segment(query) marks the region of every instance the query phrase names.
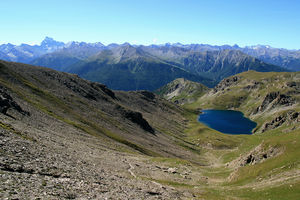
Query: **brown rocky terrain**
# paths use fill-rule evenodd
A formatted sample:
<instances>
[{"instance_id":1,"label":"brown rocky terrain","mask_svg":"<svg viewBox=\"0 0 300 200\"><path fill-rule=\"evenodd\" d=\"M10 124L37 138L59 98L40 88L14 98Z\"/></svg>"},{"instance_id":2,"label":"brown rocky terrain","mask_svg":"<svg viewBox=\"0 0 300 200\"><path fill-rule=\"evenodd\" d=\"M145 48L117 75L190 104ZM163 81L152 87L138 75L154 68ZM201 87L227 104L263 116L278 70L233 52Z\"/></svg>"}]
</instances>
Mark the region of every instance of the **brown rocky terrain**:
<instances>
[{"instance_id":1,"label":"brown rocky terrain","mask_svg":"<svg viewBox=\"0 0 300 200\"><path fill-rule=\"evenodd\" d=\"M182 116L183 110L147 91L131 92L112 91L102 84L94 83L81 79L76 75L58 72L53 70L16 63L12 63L1 61L0 66L0 144L1 148L0 153L0 199L179 199L184 197L183 193L172 188L163 186L156 182L146 179L137 178L134 171L137 170L147 174L149 169L155 168L152 163L144 161L149 156L161 156L197 160L197 154L187 150L189 144L178 137L187 124Z\"/></svg>"}]
</instances>

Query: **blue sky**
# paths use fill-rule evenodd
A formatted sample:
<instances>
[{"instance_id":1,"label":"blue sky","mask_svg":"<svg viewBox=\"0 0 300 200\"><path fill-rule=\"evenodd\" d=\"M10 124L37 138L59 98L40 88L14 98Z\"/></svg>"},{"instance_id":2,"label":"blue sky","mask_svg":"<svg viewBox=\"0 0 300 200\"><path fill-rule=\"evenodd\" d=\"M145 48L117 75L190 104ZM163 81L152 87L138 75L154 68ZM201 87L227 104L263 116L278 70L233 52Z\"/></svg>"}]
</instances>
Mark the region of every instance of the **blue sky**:
<instances>
[{"instance_id":1,"label":"blue sky","mask_svg":"<svg viewBox=\"0 0 300 200\"><path fill-rule=\"evenodd\" d=\"M71 41L101 42L105 44L129 42L135 44L148 44L155 43L160 44L168 42L174 43L178 42L186 44L191 43L201 43L218 45L229 44L237 44L241 46L262 44L291 49L300 49L300 1L296 0L25 0L14 0L8 1L0 0L0 44L9 42L14 44L27 43L40 43L47 36L52 37L57 40L66 42Z\"/></svg>"}]
</instances>

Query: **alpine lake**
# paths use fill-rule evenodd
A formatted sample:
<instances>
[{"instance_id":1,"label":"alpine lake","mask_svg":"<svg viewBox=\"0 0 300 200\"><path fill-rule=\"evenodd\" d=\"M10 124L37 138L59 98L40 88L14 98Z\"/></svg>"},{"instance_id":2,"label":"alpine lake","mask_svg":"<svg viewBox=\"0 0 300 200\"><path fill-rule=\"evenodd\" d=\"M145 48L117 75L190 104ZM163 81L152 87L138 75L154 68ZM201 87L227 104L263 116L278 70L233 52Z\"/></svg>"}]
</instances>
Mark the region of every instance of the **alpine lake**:
<instances>
[{"instance_id":1,"label":"alpine lake","mask_svg":"<svg viewBox=\"0 0 300 200\"><path fill-rule=\"evenodd\" d=\"M251 119L246 118L242 112L230 110L202 110L202 112L199 116L198 121L206 125L211 128L223 133L228 134L252 134L252 130L257 126L256 122L249 120Z\"/></svg>"}]
</instances>

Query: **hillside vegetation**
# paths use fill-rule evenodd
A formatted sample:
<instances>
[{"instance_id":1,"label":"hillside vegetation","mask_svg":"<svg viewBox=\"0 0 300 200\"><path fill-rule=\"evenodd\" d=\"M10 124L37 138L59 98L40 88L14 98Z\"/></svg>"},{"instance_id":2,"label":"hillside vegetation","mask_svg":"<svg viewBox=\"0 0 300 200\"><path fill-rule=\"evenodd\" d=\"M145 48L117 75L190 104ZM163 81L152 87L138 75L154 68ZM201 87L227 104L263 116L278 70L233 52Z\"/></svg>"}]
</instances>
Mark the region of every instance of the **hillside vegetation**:
<instances>
[{"instance_id":1,"label":"hillside vegetation","mask_svg":"<svg viewBox=\"0 0 300 200\"><path fill-rule=\"evenodd\" d=\"M210 159L212 168L209 174L213 176L216 182L213 191L221 196L217 197L213 195L215 199L221 198L253 199L254 197L258 199L297 199L300 195L299 189L300 177L300 173L299 169L300 165L299 157L300 143L298 142L300 137L300 108L299 104L300 100L300 76L299 72L295 73L279 72L272 72L266 73L249 71L225 79L207 93L199 95L194 102L183 105L186 109L196 111L203 109L229 109L242 111L248 117L258 123L253 135L228 135L220 133L205 126L196 121L198 115L190 115L191 121L189 128L186 131L186 139L200 147Z\"/></svg>"},{"instance_id":2,"label":"hillside vegetation","mask_svg":"<svg viewBox=\"0 0 300 200\"><path fill-rule=\"evenodd\" d=\"M263 132L269 129L276 128L290 123L297 122L298 113L300 110L299 102L300 102L300 72L290 73L285 72L279 73L275 73L271 72L267 73L261 73L253 71L249 71L223 80L213 89L208 93L198 99L197 103L193 104L203 108L232 109L242 111L245 115L258 122L259 124L255 132Z\"/></svg>"}]
</instances>

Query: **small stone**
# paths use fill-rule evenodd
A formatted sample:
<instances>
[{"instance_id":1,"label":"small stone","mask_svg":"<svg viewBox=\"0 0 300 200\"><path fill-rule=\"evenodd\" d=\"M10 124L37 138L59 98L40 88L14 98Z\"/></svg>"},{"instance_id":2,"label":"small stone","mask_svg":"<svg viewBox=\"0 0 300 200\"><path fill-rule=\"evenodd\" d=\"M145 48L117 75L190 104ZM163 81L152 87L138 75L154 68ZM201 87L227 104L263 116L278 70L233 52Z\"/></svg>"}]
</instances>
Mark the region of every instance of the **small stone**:
<instances>
[{"instance_id":1,"label":"small stone","mask_svg":"<svg viewBox=\"0 0 300 200\"><path fill-rule=\"evenodd\" d=\"M173 174L177 173L176 168L169 168L168 171L168 173L173 173Z\"/></svg>"}]
</instances>

